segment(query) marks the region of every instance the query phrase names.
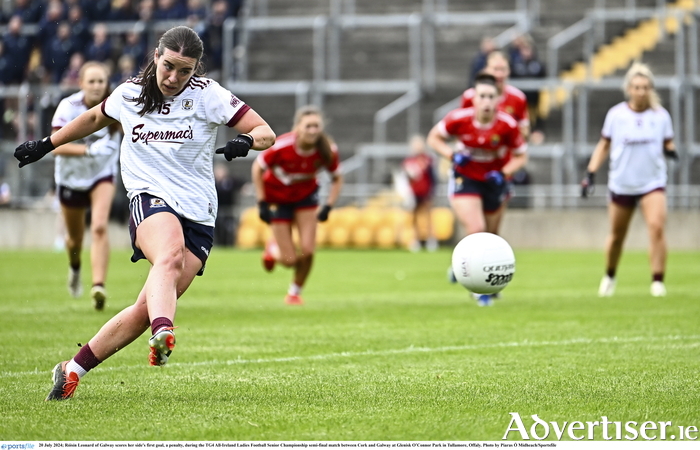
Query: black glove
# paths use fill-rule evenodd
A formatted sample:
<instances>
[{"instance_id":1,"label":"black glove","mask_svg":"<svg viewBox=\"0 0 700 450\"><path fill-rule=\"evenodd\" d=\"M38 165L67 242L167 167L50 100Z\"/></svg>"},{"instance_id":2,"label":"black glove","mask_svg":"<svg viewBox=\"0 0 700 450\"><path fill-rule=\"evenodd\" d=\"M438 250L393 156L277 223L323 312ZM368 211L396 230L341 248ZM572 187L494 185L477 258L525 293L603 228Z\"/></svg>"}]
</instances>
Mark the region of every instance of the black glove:
<instances>
[{"instance_id":1,"label":"black glove","mask_svg":"<svg viewBox=\"0 0 700 450\"><path fill-rule=\"evenodd\" d=\"M225 147L216 149L216 154L223 154L228 162L234 158L247 156L248 152L252 146L254 141L253 137L249 134L240 134L233 139L227 142Z\"/></svg>"},{"instance_id":2,"label":"black glove","mask_svg":"<svg viewBox=\"0 0 700 450\"><path fill-rule=\"evenodd\" d=\"M325 204L318 213L317 216L317 220L320 222L324 222L328 220L328 217L332 207L331 205Z\"/></svg>"},{"instance_id":3,"label":"black glove","mask_svg":"<svg viewBox=\"0 0 700 450\"><path fill-rule=\"evenodd\" d=\"M54 147L49 136L48 136L40 141L29 141L20 145L15 149L14 156L19 162L19 166L20 168L26 165L37 161L56 148Z\"/></svg>"},{"instance_id":4,"label":"black glove","mask_svg":"<svg viewBox=\"0 0 700 450\"><path fill-rule=\"evenodd\" d=\"M679 159L677 151L673 150L668 150L664 148L663 151L664 156L673 160L676 161Z\"/></svg>"},{"instance_id":5,"label":"black glove","mask_svg":"<svg viewBox=\"0 0 700 450\"><path fill-rule=\"evenodd\" d=\"M258 204L259 214L259 218L264 222L268 224L270 224L271 223L272 215L269 204L265 201L259 201Z\"/></svg>"},{"instance_id":6,"label":"black glove","mask_svg":"<svg viewBox=\"0 0 700 450\"><path fill-rule=\"evenodd\" d=\"M586 198L594 192L594 172L587 172L585 177L581 182L581 197Z\"/></svg>"}]
</instances>

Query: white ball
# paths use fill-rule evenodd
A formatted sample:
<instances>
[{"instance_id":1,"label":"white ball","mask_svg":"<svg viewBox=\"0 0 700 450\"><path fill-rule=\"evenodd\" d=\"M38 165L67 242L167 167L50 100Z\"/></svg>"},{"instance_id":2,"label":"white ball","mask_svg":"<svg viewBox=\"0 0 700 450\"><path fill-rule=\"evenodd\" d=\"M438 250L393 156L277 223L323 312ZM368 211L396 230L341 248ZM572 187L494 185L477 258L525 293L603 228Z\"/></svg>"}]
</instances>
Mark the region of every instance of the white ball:
<instances>
[{"instance_id":1,"label":"white ball","mask_svg":"<svg viewBox=\"0 0 700 450\"><path fill-rule=\"evenodd\" d=\"M492 233L481 232L466 236L455 246L452 256L452 268L457 281L470 291L479 294L492 294L501 291L511 281L515 271L515 257L511 247L505 239Z\"/></svg>"}]
</instances>

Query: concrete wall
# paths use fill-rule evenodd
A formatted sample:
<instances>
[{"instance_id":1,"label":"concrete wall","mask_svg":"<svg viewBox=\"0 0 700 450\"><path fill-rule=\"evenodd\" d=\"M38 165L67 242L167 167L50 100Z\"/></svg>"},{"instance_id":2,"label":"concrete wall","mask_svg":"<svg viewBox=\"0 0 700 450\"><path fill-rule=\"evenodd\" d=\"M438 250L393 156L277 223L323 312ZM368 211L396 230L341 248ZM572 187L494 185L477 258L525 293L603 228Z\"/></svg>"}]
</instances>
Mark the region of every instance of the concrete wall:
<instances>
[{"instance_id":1,"label":"concrete wall","mask_svg":"<svg viewBox=\"0 0 700 450\"><path fill-rule=\"evenodd\" d=\"M511 210L506 212L501 234L505 238L516 248L569 249L603 249L609 228L607 210L603 208L588 210L549 210L545 211L529 210ZM700 250L700 214L695 211L672 211L668 215L666 235L669 250ZM630 226L624 248L635 249L648 249L648 237L645 224L639 211L637 211Z\"/></svg>"},{"instance_id":2,"label":"concrete wall","mask_svg":"<svg viewBox=\"0 0 700 450\"><path fill-rule=\"evenodd\" d=\"M606 208L586 210L507 210L501 234L516 248L549 249L602 249L608 232L608 221ZM0 209L0 249L42 248L51 249L57 232L56 213L48 210L22 210ZM700 250L700 214L695 211L674 211L669 213L667 231L669 250ZM625 248L634 249L646 249L649 244L642 216L637 212L633 220L627 239ZM111 223L110 228L110 238L113 248L130 249L128 229L127 225Z\"/></svg>"}]
</instances>

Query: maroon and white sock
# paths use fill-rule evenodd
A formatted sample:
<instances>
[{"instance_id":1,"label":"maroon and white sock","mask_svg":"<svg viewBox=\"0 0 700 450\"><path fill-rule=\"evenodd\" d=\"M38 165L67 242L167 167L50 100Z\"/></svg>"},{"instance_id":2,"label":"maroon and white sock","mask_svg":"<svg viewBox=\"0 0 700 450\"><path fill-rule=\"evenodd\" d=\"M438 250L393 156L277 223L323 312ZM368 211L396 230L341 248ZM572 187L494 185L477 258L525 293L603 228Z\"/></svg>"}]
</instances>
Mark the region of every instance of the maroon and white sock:
<instances>
[{"instance_id":1,"label":"maroon and white sock","mask_svg":"<svg viewBox=\"0 0 700 450\"><path fill-rule=\"evenodd\" d=\"M157 331L164 327L172 328L173 324L171 320L165 317L159 317L154 319L151 323L152 334L156 334Z\"/></svg>"}]
</instances>

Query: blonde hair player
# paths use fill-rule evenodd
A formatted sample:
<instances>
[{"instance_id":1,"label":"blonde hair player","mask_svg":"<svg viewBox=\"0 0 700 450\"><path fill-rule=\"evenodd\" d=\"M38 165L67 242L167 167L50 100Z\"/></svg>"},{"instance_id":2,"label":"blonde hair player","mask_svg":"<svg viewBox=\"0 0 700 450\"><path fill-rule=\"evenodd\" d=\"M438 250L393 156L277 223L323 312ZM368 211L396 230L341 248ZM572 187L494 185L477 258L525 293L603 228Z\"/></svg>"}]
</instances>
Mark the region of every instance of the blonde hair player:
<instances>
[{"instance_id":1,"label":"blonde hair player","mask_svg":"<svg viewBox=\"0 0 700 450\"><path fill-rule=\"evenodd\" d=\"M602 135L590 159L585 177L582 182L582 196L587 197L593 192L594 175L606 159L610 157L608 181L609 196L608 209L610 230L606 243L606 272L600 283L598 296L609 297L614 294L616 285L616 272L622 253L623 245L635 208L639 206L647 226L650 243L649 249L652 278L650 292L653 297L662 297L666 295L664 281L667 252L665 236L665 226L667 215L667 203L665 189L667 181L667 169L665 157L677 159L671 118L667 110L662 107L654 85L654 77L648 66L641 63L634 63L625 76L623 89L627 100L612 107L607 113L603 126Z\"/></svg>"}]
</instances>

